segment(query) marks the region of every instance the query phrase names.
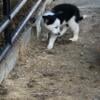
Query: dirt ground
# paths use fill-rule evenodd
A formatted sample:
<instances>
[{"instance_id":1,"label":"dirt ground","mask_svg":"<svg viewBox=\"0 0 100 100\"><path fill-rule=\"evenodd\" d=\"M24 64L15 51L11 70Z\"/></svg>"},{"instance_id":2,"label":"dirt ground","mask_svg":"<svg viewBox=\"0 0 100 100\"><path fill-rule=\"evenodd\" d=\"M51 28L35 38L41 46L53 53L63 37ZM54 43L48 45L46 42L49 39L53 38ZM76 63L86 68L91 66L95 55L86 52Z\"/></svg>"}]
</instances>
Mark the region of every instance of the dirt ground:
<instances>
[{"instance_id":1,"label":"dirt ground","mask_svg":"<svg viewBox=\"0 0 100 100\"><path fill-rule=\"evenodd\" d=\"M0 100L100 100L100 9L84 9L83 8L82 13L93 15L91 16L93 17L86 19L80 23L80 29L81 27L79 38L80 39L76 42L69 43L68 41L68 37L69 37L71 33L70 29L63 37L58 39L53 49L52 50L48 50L46 49L47 43L47 41L43 40L42 39L37 41L33 36L29 47L28 48L28 52L25 53L19 60L16 66L13 70L9 75L7 79L3 81L2 85L0 85Z\"/></svg>"}]
</instances>

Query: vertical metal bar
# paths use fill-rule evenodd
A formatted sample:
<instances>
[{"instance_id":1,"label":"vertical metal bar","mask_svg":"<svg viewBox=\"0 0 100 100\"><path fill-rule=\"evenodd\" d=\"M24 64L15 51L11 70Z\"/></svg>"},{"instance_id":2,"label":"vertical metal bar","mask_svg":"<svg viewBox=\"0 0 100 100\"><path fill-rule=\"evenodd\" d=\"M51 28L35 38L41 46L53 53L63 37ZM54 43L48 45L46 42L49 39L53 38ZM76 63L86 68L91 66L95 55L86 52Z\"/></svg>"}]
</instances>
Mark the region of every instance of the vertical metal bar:
<instances>
[{"instance_id":1,"label":"vertical metal bar","mask_svg":"<svg viewBox=\"0 0 100 100\"><path fill-rule=\"evenodd\" d=\"M3 0L3 14L4 16L8 16L9 17L10 12L11 8L10 4L10 0Z\"/></svg>"},{"instance_id":2,"label":"vertical metal bar","mask_svg":"<svg viewBox=\"0 0 100 100\"><path fill-rule=\"evenodd\" d=\"M4 17L6 17L10 18L10 15L9 17L11 9L10 0L3 0L3 13ZM10 40L9 28L7 27L4 32L5 37L5 41L6 43L11 41Z\"/></svg>"},{"instance_id":3,"label":"vertical metal bar","mask_svg":"<svg viewBox=\"0 0 100 100\"><path fill-rule=\"evenodd\" d=\"M4 30L8 25L10 22L10 20L12 20L15 16L21 9L26 3L28 0L19 0L16 6L12 12L11 10L9 17L10 15L10 19L7 18L3 21L1 23L3 24L0 24L0 34L3 30L4 32Z\"/></svg>"}]
</instances>

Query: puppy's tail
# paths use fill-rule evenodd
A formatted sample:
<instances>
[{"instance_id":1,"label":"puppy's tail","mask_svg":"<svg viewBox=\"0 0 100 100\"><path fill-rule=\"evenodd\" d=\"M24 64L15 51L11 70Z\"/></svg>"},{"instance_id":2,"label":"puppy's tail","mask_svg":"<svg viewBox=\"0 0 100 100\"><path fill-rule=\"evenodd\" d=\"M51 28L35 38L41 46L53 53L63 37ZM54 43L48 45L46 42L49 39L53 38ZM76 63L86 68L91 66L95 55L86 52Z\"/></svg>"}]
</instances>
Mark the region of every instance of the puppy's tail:
<instances>
[{"instance_id":1,"label":"puppy's tail","mask_svg":"<svg viewBox=\"0 0 100 100\"><path fill-rule=\"evenodd\" d=\"M78 16L76 19L77 22L79 22L87 18L91 17L91 15L81 15L83 16Z\"/></svg>"},{"instance_id":2,"label":"puppy's tail","mask_svg":"<svg viewBox=\"0 0 100 100\"><path fill-rule=\"evenodd\" d=\"M82 15L82 19L85 19L93 16L90 15Z\"/></svg>"}]
</instances>

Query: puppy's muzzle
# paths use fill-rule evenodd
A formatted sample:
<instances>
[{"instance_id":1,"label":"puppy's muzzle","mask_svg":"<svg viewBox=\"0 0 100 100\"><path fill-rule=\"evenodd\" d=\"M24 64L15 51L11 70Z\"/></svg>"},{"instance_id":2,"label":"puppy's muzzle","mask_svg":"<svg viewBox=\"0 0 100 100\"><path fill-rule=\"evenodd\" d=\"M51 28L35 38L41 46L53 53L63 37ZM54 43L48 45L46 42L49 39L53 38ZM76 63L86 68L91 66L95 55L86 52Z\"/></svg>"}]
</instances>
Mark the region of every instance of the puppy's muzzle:
<instances>
[{"instance_id":1,"label":"puppy's muzzle","mask_svg":"<svg viewBox=\"0 0 100 100\"><path fill-rule=\"evenodd\" d=\"M60 33L56 33L55 35L60 36Z\"/></svg>"}]
</instances>

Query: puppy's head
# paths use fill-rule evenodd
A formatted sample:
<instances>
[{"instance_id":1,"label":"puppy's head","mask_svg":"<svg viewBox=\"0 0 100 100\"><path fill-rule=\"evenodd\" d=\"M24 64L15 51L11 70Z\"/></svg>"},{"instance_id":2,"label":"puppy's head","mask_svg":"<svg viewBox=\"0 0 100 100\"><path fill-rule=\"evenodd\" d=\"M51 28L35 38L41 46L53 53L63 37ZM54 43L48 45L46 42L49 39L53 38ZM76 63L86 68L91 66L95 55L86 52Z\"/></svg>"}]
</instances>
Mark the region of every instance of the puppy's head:
<instances>
[{"instance_id":1,"label":"puppy's head","mask_svg":"<svg viewBox=\"0 0 100 100\"><path fill-rule=\"evenodd\" d=\"M57 15L52 12L47 12L43 15L43 19L45 27L49 30L54 34L59 34L60 30L60 20L55 16Z\"/></svg>"}]
</instances>

